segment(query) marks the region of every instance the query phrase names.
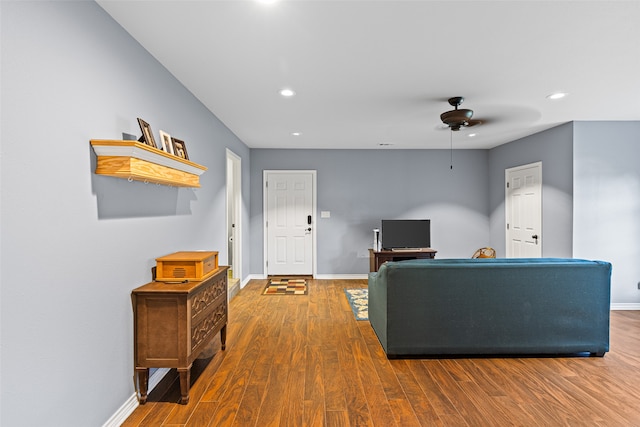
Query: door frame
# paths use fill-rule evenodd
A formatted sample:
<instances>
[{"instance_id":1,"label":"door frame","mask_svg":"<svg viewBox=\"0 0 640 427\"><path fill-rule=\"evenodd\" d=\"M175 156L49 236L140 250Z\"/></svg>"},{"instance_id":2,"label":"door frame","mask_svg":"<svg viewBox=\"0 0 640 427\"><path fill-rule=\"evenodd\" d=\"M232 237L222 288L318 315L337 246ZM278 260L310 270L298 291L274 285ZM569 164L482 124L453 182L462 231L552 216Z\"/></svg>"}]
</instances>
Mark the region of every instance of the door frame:
<instances>
[{"instance_id":1,"label":"door frame","mask_svg":"<svg viewBox=\"0 0 640 427\"><path fill-rule=\"evenodd\" d=\"M311 174L312 182L312 213L313 217L311 230L312 240L312 276L317 277L317 230L319 222L317 216L317 170L263 170L263 182L262 186L263 192L263 209L262 213L263 239L263 279L268 277L267 261L268 259L268 241L267 222L268 196L267 178L270 173L286 174L289 173L294 174L307 173Z\"/></svg>"},{"instance_id":2,"label":"door frame","mask_svg":"<svg viewBox=\"0 0 640 427\"><path fill-rule=\"evenodd\" d=\"M540 178L539 183L540 190L538 208L539 208L540 228L539 232L542 237L540 239L540 256L543 257L542 245L544 238L542 231L543 220L542 197L543 186L542 185L543 180L542 171L542 161L530 163L505 169L505 178L504 182L505 194L504 202L505 206L505 220L504 224L505 234L505 257L509 258L514 257L510 250L510 246L508 224L510 216L511 203L508 195L509 191L508 185L509 181L509 173L523 169L538 168Z\"/></svg>"},{"instance_id":3,"label":"door frame","mask_svg":"<svg viewBox=\"0 0 640 427\"><path fill-rule=\"evenodd\" d=\"M228 203L232 203L234 215L233 222L235 225L233 251L231 255L233 271L233 278L238 278L242 283L242 200L242 166L241 157L236 154L228 148L226 150L227 181L226 190L227 203L226 216L226 227L227 231L225 239L228 239L229 232L228 227L230 220L230 211ZM226 246L228 247L228 240Z\"/></svg>"}]
</instances>

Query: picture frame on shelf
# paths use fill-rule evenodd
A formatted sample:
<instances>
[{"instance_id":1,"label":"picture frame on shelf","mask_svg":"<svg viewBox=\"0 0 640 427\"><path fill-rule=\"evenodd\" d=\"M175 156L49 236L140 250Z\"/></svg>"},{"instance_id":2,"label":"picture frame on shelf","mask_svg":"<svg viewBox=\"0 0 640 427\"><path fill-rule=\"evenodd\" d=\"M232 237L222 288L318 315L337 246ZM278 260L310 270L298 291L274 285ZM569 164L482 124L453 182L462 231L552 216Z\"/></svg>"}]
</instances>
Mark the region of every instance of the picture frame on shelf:
<instances>
[{"instance_id":1,"label":"picture frame on shelf","mask_svg":"<svg viewBox=\"0 0 640 427\"><path fill-rule=\"evenodd\" d=\"M172 154L174 154L172 139L170 135L162 130L159 131L161 143L162 148L161 149L166 152Z\"/></svg>"},{"instance_id":2,"label":"picture frame on shelf","mask_svg":"<svg viewBox=\"0 0 640 427\"><path fill-rule=\"evenodd\" d=\"M186 160L190 160L189 159L184 141L178 139L173 137L171 137L171 138L173 145L173 149L174 153L173 154L177 156Z\"/></svg>"},{"instance_id":3,"label":"picture frame on shelf","mask_svg":"<svg viewBox=\"0 0 640 427\"><path fill-rule=\"evenodd\" d=\"M155 142L155 140L150 126L147 122L140 118L136 118L140 127L142 134L141 138L138 141L143 142L151 147L158 148Z\"/></svg>"}]
</instances>

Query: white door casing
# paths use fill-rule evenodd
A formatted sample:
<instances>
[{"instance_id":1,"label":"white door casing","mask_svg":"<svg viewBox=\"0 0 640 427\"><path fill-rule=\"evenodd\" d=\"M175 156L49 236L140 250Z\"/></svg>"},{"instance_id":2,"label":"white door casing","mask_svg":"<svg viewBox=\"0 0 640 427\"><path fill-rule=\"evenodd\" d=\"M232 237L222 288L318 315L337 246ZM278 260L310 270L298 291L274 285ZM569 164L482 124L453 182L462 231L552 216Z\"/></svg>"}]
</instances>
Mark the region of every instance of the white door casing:
<instances>
[{"instance_id":1,"label":"white door casing","mask_svg":"<svg viewBox=\"0 0 640 427\"><path fill-rule=\"evenodd\" d=\"M542 162L538 162L505 170L505 179L506 257L523 258L538 258L542 256L542 238L541 234L542 214L541 198L542 188L541 182L542 178Z\"/></svg>"},{"instance_id":2,"label":"white door casing","mask_svg":"<svg viewBox=\"0 0 640 427\"><path fill-rule=\"evenodd\" d=\"M316 171L264 171L265 204L264 213L265 245L265 269L267 275L315 275L315 270L315 193Z\"/></svg>"}]
</instances>

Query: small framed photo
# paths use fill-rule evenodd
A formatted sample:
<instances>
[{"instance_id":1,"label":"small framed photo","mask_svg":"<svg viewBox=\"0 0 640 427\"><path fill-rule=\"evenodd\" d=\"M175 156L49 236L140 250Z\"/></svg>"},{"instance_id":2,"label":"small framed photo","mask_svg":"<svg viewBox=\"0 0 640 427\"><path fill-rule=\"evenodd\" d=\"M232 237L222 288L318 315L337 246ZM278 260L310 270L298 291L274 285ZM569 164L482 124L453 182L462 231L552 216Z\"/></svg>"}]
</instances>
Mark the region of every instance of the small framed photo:
<instances>
[{"instance_id":1,"label":"small framed photo","mask_svg":"<svg viewBox=\"0 0 640 427\"><path fill-rule=\"evenodd\" d=\"M175 155L186 160L190 160L189 159L184 141L172 137L171 139L173 144L174 155Z\"/></svg>"},{"instance_id":2,"label":"small framed photo","mask_svg":"<svg viewBox=\"0 0 640 427\"><path fill-rule=\"evenodd\" d=\"M140 141L152 147L157 148L150 125L147 122L140 118L137 118L142 134Z\"/></svg>"},{"instance_id":3,"label":"small framed photo","mask_svg":"<svg viewBox=\"0 0 640 427\"><path fill-rule=\"evenodd\" d=\"M172 139L171 139L170 135L162 130L159 131L161 141L162 149L162 150L171 154L174 154L173 147Z\"/></svg>"}]
</instances>

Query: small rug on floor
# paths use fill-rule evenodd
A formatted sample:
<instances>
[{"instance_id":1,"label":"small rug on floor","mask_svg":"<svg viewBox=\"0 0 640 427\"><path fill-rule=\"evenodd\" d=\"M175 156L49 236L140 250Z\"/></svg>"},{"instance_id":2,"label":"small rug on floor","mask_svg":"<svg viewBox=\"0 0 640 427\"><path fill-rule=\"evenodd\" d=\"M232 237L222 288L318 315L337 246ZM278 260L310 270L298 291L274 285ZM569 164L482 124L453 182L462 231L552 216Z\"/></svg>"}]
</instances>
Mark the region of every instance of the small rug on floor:
<instances>
[{"instance_id":1,"label":"small rug on floor","mask_svg":"<svg viewBox=\"0 0 640 427\"><path fill-rule=\"evenodd\" d=\"M306 295L307 291L306 280L297 278L272 278L268 283L262 295Z\"/></svg>"},{"instance_id":2,"label":"small rug on floor","mask_svg":"<svg viewBox=\"0 0 640 427\"><path fill-rule=\"evenodd\" d=\"M347 298L354 314L357 320L368 320L368 288L358 288L356 289L344 289Z\"/></svg>"}]
</instances>

